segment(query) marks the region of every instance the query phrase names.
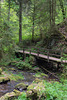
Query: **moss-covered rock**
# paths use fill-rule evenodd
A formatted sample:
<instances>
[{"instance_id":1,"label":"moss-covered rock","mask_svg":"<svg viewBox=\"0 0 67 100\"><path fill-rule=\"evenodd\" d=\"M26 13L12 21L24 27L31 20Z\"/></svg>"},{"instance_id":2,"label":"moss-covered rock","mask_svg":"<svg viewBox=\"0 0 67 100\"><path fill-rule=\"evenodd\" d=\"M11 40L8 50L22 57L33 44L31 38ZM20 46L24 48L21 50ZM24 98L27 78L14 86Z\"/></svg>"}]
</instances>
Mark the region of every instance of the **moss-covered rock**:
<instances>
[{"instance_id":1,"label":"moss-covered rock","mask_svg":"<svg viewBox=\"0 0 67 100\"><path fill-rule=\"evenodd\" d=\"M37 83L42 82L42 80L37 78L32 82Z\"/></svg>"},{"instance_id":2,"label":"moss-covered rock","mask_svg":"<svg viewBox=\"0 0 67 100\"><path fill-rule=\"evenodd\" d=\"M37 72L39 73L37 73L34 75L32 76L36 76L34 77L45 79L43 78L48 78L48 75L43 73Z\"/></svg>"},{"instance_id":3,"label":"moss-covered rock","mask_svg":"<svg viewBox=\"0 0 67 100\"><path fill-rule=\"evenodd\" d=\"M23 83L20 83L16 85L15 88L16 89L21 90L19 91L26 90L28 86L28 85Z\"/></svg>"},{"instance_id":4,"label":"moss-covered rock","mask_svg":"<svg viewBox=\"0 0 67 100\"><path fill-rule=\"evenodd\" d=\"M41 76L44 77L48 77L48 75L47 74L41 73Z\"/></svg>"},{"instance_id":5,"label":"moss-covered rock","mask_svg":"<svg viewBox=\"0 0 67 100\"><path fill-rule=\"evenodd\" d=\"M16 70L15 68L9 68L9 70L13 71L17 71Z\"/></svg>"},{"instance_id":6,"label":"moss-covered rock","mask_svg":"<svg viewBox=\"0 0 67 100\"><path fill-rule=\"evenodd\" d=\"M40 69L39 67L34 68L33 66L33 71L37 72L41 70Z\"/></svg>"},{"instance_id":7,"label":"moss-covered rock","mask_svg":"<svg viewBox=\"0 0 67 100\"><path fill-rule=\"evenodd\" d=\"M14 90L14 91L6 94L0 98L0 100L14 100L14 98L20 96L22 93L20 91Z\"/></svg>"},{"instance_id":8,"label":"moss-covered rock","mask_svg":"<svg viewBox=\"0 0 67 100\"><path fill-rule=\"evenodd\" d=\"M36 65L36 58L34 56L30 56L29 58L29 62L32 66Z\"/></svg>"},{"instance_id":9,"label":"moss-covered rock","mask_svg":"<svg viewBox=\"0 0 67 100\"><path fill-rule=\"evenodd\" d=\"M44 81L37 83L33 83L30 85L29 85L27 89L28 89L26 93L27 93L27 97L31 99L32 100L37 100L37 99L38 98L41 98L43 95L45 98L45 93L42 93L42 90L45 91L45 86L43 82ZM41 99L39 99L38 100L39 100Z\"/></svg>"},{"instance_id":10,"label":"moss-covered rock","mask_svg":"<svg viewBox=\"0 0 67 100\"><path fill-rule=\"evenodd\" d=\"M2 69L0 67L0 74L2 74Z\"/></svg>"},{"instance_id":11,"label":"moss-covered rock","mask_svg":"<svg viewBox=\"0 0 67 100\"><path fill-rule=\"evenodd\" d=\"M10 81L9 77L0 77L0 85L1 83L5 83L9 81Z\"/></svg>"}]
</instances>

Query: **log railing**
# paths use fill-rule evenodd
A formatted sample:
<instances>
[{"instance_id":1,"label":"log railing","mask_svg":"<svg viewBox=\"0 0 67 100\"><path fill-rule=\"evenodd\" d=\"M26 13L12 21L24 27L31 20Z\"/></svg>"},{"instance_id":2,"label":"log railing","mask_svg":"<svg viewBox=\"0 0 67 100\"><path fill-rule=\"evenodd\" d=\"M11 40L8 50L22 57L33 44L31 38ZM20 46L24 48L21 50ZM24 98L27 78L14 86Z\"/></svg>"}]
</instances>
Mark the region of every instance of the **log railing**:
<instances>
[{"instance_id":1,"label":"log railing","mask_svg":"<svg viewBox=\"0 0 67 100\"><path fill-rule=\"evenodd\" d=\"M24 48L22 49L24 54L24 51L29 51L31 55L31 52L36 53L37 53L38 57L40 53L41 54L47 55L47 56L49 60L49 56L60 58L63 57L63 50L62 49L60 50L54 50L50 49L38 48L31 49L30 47L30 49Z\"/></svg>"},{"instance_id":2,"label":"log railing","mask_svg":"<svg viewBox=\"0 0 67 100\"><path fill-rule=\"evenodd\" d=\"M34 49L30 48L28 49L24 47L22 50L18 50L24 54L24 57L26 54L32 54L32 55L36 55L37 57L43 57L43 56L46 56L47 59L49 63L49 60L51 60L52 59L54 61L63 63L63 62L66 62L67 63L67 60L62 60L61 57L65 56L63 55L64 52L63 52L63 49L59 49L60 50L44 49L44 48L34 48ZM58 61L58 60L60 60ZM54 60L53 59L54 59Z\"/></svg>"}]
</instances>

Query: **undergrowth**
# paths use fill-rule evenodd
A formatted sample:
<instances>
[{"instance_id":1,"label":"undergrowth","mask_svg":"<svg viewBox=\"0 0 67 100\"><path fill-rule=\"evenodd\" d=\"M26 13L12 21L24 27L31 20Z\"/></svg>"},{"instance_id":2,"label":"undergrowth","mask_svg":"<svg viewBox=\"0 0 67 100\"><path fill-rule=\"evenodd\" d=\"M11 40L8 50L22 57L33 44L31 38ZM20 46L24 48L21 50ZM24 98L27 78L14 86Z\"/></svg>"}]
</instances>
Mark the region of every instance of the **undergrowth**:
<instances>
[{"instance_id":1,"label":"undergrowth","mask_svg":"<svg viewBox=\"0 0 67 100\"><path fill-rule=\"evenodd\" d=\"M67 79L67 63L63 63L65 64L62 64L62 77L65 79ZM62 62L63 60L67 60L67 54L63 54L63 57L61 58Z\"/></svg>"},{"instance_id":2,"label":"undergrowth","mask_svg":"<svg viewBox=\"0 0 67 100\"><path fill-rule=\"evenodd\" d=\"M24 92L22 92L22 95L18 97L19 98L14 100L28 100L26 97L26 93Z\"/></svg>"},{"instance_id":3,"label":"undergrowth","mask_svg":"<svg viewBox=\"0 0 67 100\"><path fill-rule=\"evenodd\" d=\"M21 56L20 58L15 58L12 62L11 64L15 66L19 69L24 70L32 69L32 66L29 62L29 58L27 57L23 60L22 60Z\"/></svg>"},{"instance_id":4,"label":"undergrowth","mask_svg":"<svg viewBox=\"0 0 67 100\"><path fill-rule=\"evenodd\" d=\"M67 100L67 79L66 82L62 83L64 84L57 82L52 81L54 82L48 82L44 80L43 83L45 87L45 89L41 90L40 91L39 95L41 98L40 99L38 98L37 100ZM17 97L19 98L15 100L33 100L29 98L27 98L26 93L23 92L21 96Z\"/></svg>"}]
</instances>

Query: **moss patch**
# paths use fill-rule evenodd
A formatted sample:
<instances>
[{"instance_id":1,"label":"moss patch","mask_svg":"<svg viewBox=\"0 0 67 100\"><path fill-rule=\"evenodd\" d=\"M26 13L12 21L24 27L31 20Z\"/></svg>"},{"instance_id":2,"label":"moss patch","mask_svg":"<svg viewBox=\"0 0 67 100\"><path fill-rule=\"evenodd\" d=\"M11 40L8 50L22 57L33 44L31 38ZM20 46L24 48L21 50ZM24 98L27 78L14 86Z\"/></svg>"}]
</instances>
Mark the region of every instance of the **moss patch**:
<instances>
[{"instance_id":1,"label":"moss patch","mask_svg":"<svg viewBox=\"0 0 67 100\"><path fill-rule=\"evenodd\" d=\"M11 80L18 81L19 80L23 80L25 78L20 74L12 74L12 72L9 76Z\"/></svg>"},{"instance_id":2,"label":"moss patch","mask_svg":"<svg viewBox=\"0 0 67 100\"><path fill-rule=\"evenodd\" d=\"M2 74L2 69L0 67L0 74Z\"/></svg>"},{"instance_id":3,"label":"moss patch","mask_svg":"<svg viewBox=\"0 0 67 100\"><path fill-rule=\"evenodd\" d=\"M15 88L16 89L21 90L19 89L23 90L26 90L28 86L29 85L22 83L20 83L16 85Z\"/></svg>"},{"instance_id":4,"label":"moss patch","mask_svg":"<svg viewBox=\"0 0 67 100\"><path fill-rule=\"evenodd\" d=\"M10 78L8 77L0 77L0 84L3 83L10 81Z\"/></svg>"},{"instance_id":5,"label":"moss patch","mask_svg":"<svg viewBox=\"0 0 67 100\"><path fill-rule=\"evenodd\" d=\"M13 91L13 92L5 94L5 95L0 98L0 100L14 100L14 98L20 96L22 93L16 90Z\"/></svg>"},{"instance_id":6,"label":"moss patch","mask_svg":"<svg viewBox=\"0 0 67 100\"><path fill-rule=\"evenodd\" d=\"M5 71L2 73L4 76L8 76L10 79L11 80L18 81L19 80L23 80L24 78L22 74L21 73L15 74L10 73L12 72Z\"/></svg>"},{"instance_id":7,"label":"moss patch","mask_svg":"<svg viewBox=\"0 0 67 100\"><path fill-rule=\"evenodd\" d=\"M35 77L44 78L48 77L48 75L43 73L37 72L39 73L37 73L34 75Z\"/></svg>"},{"instance_id":8,"label":"moss patch","mask_svg":"<svg viewBox=\"0 0 67 100\"><path fill-rule=\"evenodd\" d=\"M44 81L37 83L33 83L30 85L29 85L27 89L28 89L26 93L27 93L27 97L33 100L35 99L38 100L36 99L41 100L37 98L41 98L41 96L44 95L45 98L45 93L43 94L42 93L41 90L44 90L45 92L45 86L43 82Z\"/></svg>"}]
</instances>

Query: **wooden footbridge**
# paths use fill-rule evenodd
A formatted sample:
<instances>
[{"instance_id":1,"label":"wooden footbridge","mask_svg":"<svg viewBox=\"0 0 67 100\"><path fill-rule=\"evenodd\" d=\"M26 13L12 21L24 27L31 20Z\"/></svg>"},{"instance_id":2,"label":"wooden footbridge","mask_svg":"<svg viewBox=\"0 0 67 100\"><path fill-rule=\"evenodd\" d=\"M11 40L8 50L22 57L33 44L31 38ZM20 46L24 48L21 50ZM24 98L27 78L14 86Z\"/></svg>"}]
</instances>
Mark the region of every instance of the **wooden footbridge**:
<instances>
[{"instance_id":1,"label":"wooden footbridge","mask_svg":"<svg viewBox=\"0 0 67 100\"><path fill-rule=\"evenodd\" d=\"M24 55L29 54L27 55L32 55L37 57L42 58L48 61L49 62L50 61L58 63L67 63L67 60L64 60L60 58L63 57L63 52L61 48L60 53L61 54L57 54L57 51L55 54L55 51L57 50L44 49L40 49L42 48L38 49L36 47L36 51L34 48L34 50L30 49L26 49L24 48L21 50L16 50L17 53L22 53ZM54 53L50 53L53 51Z\"/></svg>"}]
</instances>

